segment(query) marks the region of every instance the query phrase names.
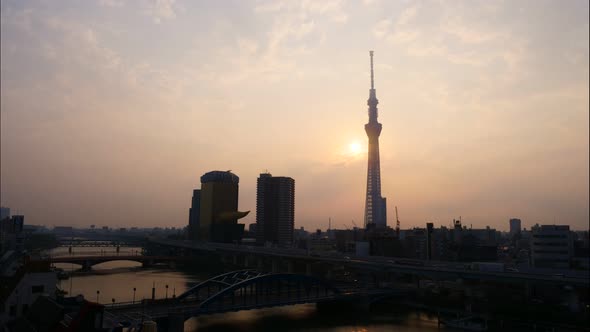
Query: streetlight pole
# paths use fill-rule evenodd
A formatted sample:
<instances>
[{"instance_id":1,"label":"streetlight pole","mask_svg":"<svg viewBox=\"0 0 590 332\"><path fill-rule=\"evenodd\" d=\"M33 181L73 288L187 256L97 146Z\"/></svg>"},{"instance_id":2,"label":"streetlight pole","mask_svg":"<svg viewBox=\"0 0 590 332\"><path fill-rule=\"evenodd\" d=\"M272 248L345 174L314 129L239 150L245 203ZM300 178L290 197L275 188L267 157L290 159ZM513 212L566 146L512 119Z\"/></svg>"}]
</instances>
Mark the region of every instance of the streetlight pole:
<instances>
[{"instance_id":1,"label":"streetlight pole","mask_svg":"<svg viewBox=\"0 0 590 332\"><path fill-rule=\"evenodd\" d=\"M96 302L99 303L99 297L100 291L98 290L97 289L96 294L97 298L96 296Z\"/></svg>"},{"instance_id":2,"label":"streetlight pole","mask_svg":"<svg viewBox=\"0 0 590 332\"><path fill-rule=\"evenodd\" d=\"M112 298L112 308L114 308L115 298Z\"/></svg>"},{"instance_id":3,"label":"streetlight pole","mask_svg":"<svg viewBox=\"0 0 590 332\"><path fill-rule=\"evenodd\" d=\"M165 285L166 291L165 299L166 298L167 300L168 292L168 288L169 288L168 284Z\"/></svg>"},{"instance_id":4,"label":"streetlight pole","mask_svg":"<svg viewBox=\"0 0 590 332\"><path fill-rule=\"evenodd\" d=\"M136 288L135 286L133 289L133 305L135 301Z\"/></svg>"},{"instance_id":5,"label":"streetlight pole","mask_svg":"<svg viewBox=\"0 0 590 332\"><path fill-rule=\"evenodd\" d=\"M70 264L70 281L69 294L67 295L72 296L72 292L73 278L73 264Z\"/></svg>"}]
</instances>

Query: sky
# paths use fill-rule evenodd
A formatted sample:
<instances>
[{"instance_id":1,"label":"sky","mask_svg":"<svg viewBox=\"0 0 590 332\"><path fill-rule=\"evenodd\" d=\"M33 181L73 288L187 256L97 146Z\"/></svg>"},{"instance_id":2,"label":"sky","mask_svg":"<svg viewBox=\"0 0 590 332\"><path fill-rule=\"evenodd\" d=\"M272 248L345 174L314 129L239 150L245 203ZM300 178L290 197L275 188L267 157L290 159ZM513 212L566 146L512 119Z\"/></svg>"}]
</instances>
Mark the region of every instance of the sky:
<instances>
[{"instance_id":1,"label":"sky","mask_svg":"<svg viewBox=\"0 0 590 332\"><path fill-rule=\"evenodd\" d=\"M368 50L375 50L375 84L379 105L382 194L388 201L388 224L395 227L395 205L398 209L402 228L423 227L427 221L444 227L460 216L467 227L507 229L509 217L521 218L525 228L538 224L569 224L575 229L588 229L589 210L589 1L390 1L386 0L216 1L146 0L32 1L1 0L1 204L24 216L26 224L128 227L184 227L187 223L193 188L200 188L200 175L212 170L230 170L240 177L239 209L253 212L240 222L255 223L256 178L264 172L296 179L295 227L327 229L329 217L333 228L363 226L368 141L365 132L370 79Z\"/></svg>"}]
</instances>

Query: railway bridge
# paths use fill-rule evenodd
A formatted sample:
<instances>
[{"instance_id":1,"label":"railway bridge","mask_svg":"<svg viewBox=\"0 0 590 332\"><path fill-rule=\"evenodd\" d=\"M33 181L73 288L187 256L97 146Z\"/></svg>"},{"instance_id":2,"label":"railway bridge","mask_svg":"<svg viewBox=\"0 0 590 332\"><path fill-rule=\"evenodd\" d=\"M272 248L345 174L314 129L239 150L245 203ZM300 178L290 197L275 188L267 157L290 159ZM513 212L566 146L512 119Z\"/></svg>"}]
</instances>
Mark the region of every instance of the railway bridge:
<instances>
[{"instance_id":1,"label":"railway bridge","mask_svg":"<svg viewBox=\"0 0 590 332\"><path fill-rule=\"evenodd\" d=\"M350 283L335 284L312 276L289 273L267 273L251 269L246 269L225 273L209 279L198 284L176 298L156 300L144 300L136 302L115 303L105 306L105 318L107 325L114 327L125 326L131 331L138 330L144 320L153 320L158 322L158 329L172 332L183 331L184 321L192 317L209 314L308 303L347 303L352 306L368 308L372 302L391 297L404 297L412 291L401 289L371 289Z\"/></svg>"}]
</instances>

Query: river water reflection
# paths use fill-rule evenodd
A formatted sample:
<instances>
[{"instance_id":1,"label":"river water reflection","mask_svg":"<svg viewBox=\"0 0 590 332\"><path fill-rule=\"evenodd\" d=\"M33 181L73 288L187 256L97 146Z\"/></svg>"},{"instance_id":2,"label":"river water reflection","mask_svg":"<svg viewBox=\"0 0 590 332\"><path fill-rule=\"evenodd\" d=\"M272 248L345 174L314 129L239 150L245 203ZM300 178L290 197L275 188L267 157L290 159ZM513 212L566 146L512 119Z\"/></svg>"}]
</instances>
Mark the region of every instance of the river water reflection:
<instances>
[{"instance_id":1,"label":"river water reflection","mask_svg":"<svg viewBox=\"0 0 590 332\"><path fill-rule=\"evenodd\" d=\"M422 313L402 313L386 312L360 316L319 313L314 304L298 305L204 316L188 320L185 324L185 331L242 331L246 332L279 331L302 331L341 332L362 331L373 332L393 331L408 332L437 330L436 317L428 316ZM160 268L142 268L140 263L129 261L114 261L95 265L91 273L80 274L76 273L72 278L60 281L58 287L72 295L82 294L89 301L97 301L108 306L114 298L116 302L135 301L152 297L152 287L155 288L155 298L161 298L177 296L199 282L212 276L205 272L190 272ZM102 248L73 248L72 255L117 255L114 247L104 247ZM141 252L141 248L120 248L119 255L128 255ZM56 266L69 272L80 268L80 265L66 264L56 264ZM51 250L50 255L69 255L67 247ZM198 267L192 270L200 271ZM203 271L207 270L204 266Z\"/></svg>"}]
</instances>

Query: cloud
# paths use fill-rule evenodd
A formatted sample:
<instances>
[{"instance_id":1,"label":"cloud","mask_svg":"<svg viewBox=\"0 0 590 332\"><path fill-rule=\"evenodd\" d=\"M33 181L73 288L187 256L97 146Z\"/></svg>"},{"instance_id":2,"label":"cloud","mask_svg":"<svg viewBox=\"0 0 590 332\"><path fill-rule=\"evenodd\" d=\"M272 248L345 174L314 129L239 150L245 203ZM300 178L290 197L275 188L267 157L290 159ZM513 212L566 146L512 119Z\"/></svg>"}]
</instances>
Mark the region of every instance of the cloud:
<instances>
[{"instance_id":1,"label":"cloud","mask_svg":"<svg viewBox=\"0 0 590 332\"><path fill-rule=\"evenodd\" d=\"M59 33L62 38L58 38L51 40L45 40L43 46L45 51L43 55L52 60L59 62L65 67L74 63L78 65L87 66L91 68L96 66L110 69L114 69L120 66L121 62L121 57L113 50L102 45L99 41L95 31L92 27L86 26L75 22L62 20L54 17L44 21L46 27Z\"/></svg>"},{"instance_id":2,"label":"cloud","mask_svg":"<svg viewBox=\"0 0 590 332\"><path fill-rule=\"evenodd\" d=\"M76 223L76 213L62 215L73 203L98 222L116 223L121 215L132 223L156 224L167 214L175 225L186 224L186 200L200 173L219 167L236 169L245 182L240 194L252 198L245 208L255 205L255 175L262 166L296 178L298 185L298 223L317 228L319 219L346 220L362 218L367 155L350 155L343 145L358 134L364 143L366 80L365 48L378 41L378 73L384 131L381 140L383 191L391 203L403 207L407 227L420 224L429 217L446 218L445 210L487 212L481 221L501 220L485 199L491 196L508 213L554 199L572 200L571 215L579 226L588 219L587 195L588 135L588 25L586 17L572 19L572 6L554 6L532 13L540 5L518 10L520 4L488 9L486 3L393 2L381 1L379 5L346 2L276 1L256 2L253 8L212 6L202 2L191 4L200 10L182 12L184 2L95 1L64 10L58 6L39 6L31 2L16 6L2 2L2 147L3 197L10 204L26 206L33 222ZM553 20L555 8L570 8L565 21ZM522 208L510 204L522 194L532 197ZM165 38L185 14L196 15L181 23L173 38ZM157 211L141 208L156 202L162 207ZM99 5L116 7L116 11L96 9ZM545 206L535 213L556 213ZM163 30L152 22L171 23ZM57 187L61 195L46 195ZM460 188L448 198L448 188ZM156 38L161 51L153 52ZM38 208L53 206L46 214ZM99 213L109 206L109 216Z\"/></svg>"},{"instance_id":3,"label":"cloud","mask_svg":"<svg viewBox=\"0 0 590 332\"><path fill-rule=\"evenodd\" d=\"M262 13L275 12L279 11L287 6L287 2L285 1L261 1L254 7L254 11L258 13Z\"/></svg>"},{"instance_id":4,"label":"cloud","mask_svg":"<svg viewBox=\"0 0 590 332\"><path fill-rule=\"evenodd\" d=\"M305 0L295 1L286 0L282 1L264 1L258 2L254 9L255 13L290 13L303 18L316 15L323 16L334 22L341 23L345 23L348 19L348 15L344 9L342 0L327 0L321 1Z\"/></svg>"},{"instance_id":5,"label":"cloud","mask_svg":"<svg viewBox=\"0 0 590 332\"><path fill-rule=\"evenodd\" d=\"M125 3L124 0L99 0L99 4L102 6L109 7L123 7Z\"/></svg>"},{"instance_id":6,"label":"cloud","mask_svg":"<svg viewBox=\"0 0 590 332\"><path fill-rule=\"evenodd\" d=\"M63 104L67 110L71 108L67 105L84 104L101 104L106 95L119 98L123 95L130 100L148 95L152 101L152 107L158 104L171 105L182 101L186 102L187 86L203 78L203 74L198 72L195 68L185 65L157 66L143 59L131 59L123 53L107 44L105 34L111 33L108 27L95 25L90 22L83 22L78 20L31 11L24 10L10 16L20 18L16 20L2 20L2 25L11 24L13 29L30 34L27 39L3 39L2 44L3 79L13 81L13 73L23 70L19 57L34 55L35 62L47 69L40 73L28 74L25 78L32 81L28 90L20 90L19 94L28 93L43 95L55 100L55 104ZM3 95L10 89L2 87ZM11 46L5 49L5 42ZM13 50L11 54L4 52L8 50ZM48 89L52 84L55 89Z\"/></svg>"},{"instance_id":7,"label":"cloud","mask_svg":"<svg viewBox=\"0 0 590 332\"><path fill-rule=\"evenodd\" d=\"M447 5L432 2L425 6L411 4L404 8L397 17L383 19L373 26L373 34L376 39L387 42L405 51L408 56L438 59L443 59L452 64L465 65L476 67L485 67L496 65L500 61L505 64L504 68L512 78L521 73L518 67L523 58L526 43L522 37L514 35L509 29L496 22L490 22L490 18L500 9L497 5L473 6L465 6L461 4Z\"/></svg>"},{"instance_id":8,"label":"cloud","mask_svg":"<svg viewBox=\"0 0 590 332\"><path fill-rule=\"evenodd\" d=\"M327 0L323 1L303 0L301 3L301 7L304 12L307 12L313 15L314 14L326 15L329 19L335 22L342 23L347 22L348 18L348 14L344 11L343 6L343 2L340 0Z\"/></svg>"},{"instance_id":9,"label":"cloud","mask_svg":"<svg viewBox=\"0 0 590 332\"><path fill-rule=\"evenodd\" d=\"M408 25L415 18L417 13L419 9L418 5L414 6L413 6L405 8L399 16L397 21L396 22L396 26L400 27L403 26Z\"/></svg>"},{"instance_id":10,"label":"cloud","mask_svg":"<svg viewBox=\"0 0 590 332\"><path fill-rule=\"evenodd\" d=\"M384 19L380 21L373 27L373 33L376 38L381 39L385 37L389 32L390 34L390 29L392 22L388 19Z\"/></svg>"},{"instance_id":11,"label":"cloud","mask_svg":"<svg viewBox=\"0 0 590 332\"><path fill-rule=\"evenodd\" d=\"M258 49L258 44L255 40L243 38L239 38L238 42L238 48L240 51L240 53L251 54L251 55L256 53Z\"/></svg>"},{"instance_id":12,"label":"cloud","mask_svg":"<svg viewBox=\"0 0 590 332\"><path fill-rule=\"evenodd\" d=\"M3 27L11 27L15 29L29 34L33 32L33 24L32 20L36 14L35 10L30 8L26 8L21 10L15 10L12 8L8 7L6 8L2 8L1 15L1 23Z\"/></svg>"},{"instance_id":13,"label":"cloud","mask_svg":"<svg viewBox=\"0 0 590 332\"><path fill-rule=\"evenodd\" d=\"M344 9L343 2L339 0L332 0L319 2L306 0L300 1L258 1L252 10L256 15L257 20L268 23L268 29L263 37L246 35L238 33L235 44L231 44L215 51L219 60L203 69L218 81L222 86L238 84L246 80L254 79L269 82L273 82L300 77L304 73L296 59L312 52L327 40L329 28L333 25L341 25L347 21L348 16Z\"/></svg>"},{"instance_id":14,"label":"cloud","mask_svg":"<svg viewBox=\"0 0 590 332\"><path fill-rule=\"evenodd\" d=\"M144 12L147 16L149 16L153 19L154 23L159 24L164 20L170 20L176 18L176 12L178 9L175 0L154 0L149 2L145 5Z\"/></svg>"},{"instance_id":15,"label":"cloud","mask_svg":"<svg viewBox=\"0 0 590 332\"><path fill-rule=\"evenodd\" d=\"M379 0L362 0L363 5L367 6L371 6L375 5L381 1Z\"/></svg>"},{"instance_id":16,"label":"cloud","mask_svg":"<svg viewBox=\"0 0 590 332\"><path fill-rule=\"evenodd\" d=\"M487 31L474 29L463 22L455 20L448 20L441 28L444 32L450 35L457 37L462 43L471 44L478 44L483 43L494 40L500 36L495 30L491 30Z\"/></svg>"},{"instance_id":17,"label":"cloud","mask_svg":"<svg viewBox=\"0 0 590 332\"><path fill-rule=\"evenodd\" d=\"M492 27L482 22L476 22L471 19L475 16L472 9L442 7L413 5L403 9L393 23L391 19L385 19L377 23L373 28L374 34L377 38L400 44L406 44L414 42L419 36L427 44L448 45L454 37L459 44L465 46L471 44L477 44L493 42L500 38L509 36L507 32L496 27Z\"/></svg>"}]
</instances>

